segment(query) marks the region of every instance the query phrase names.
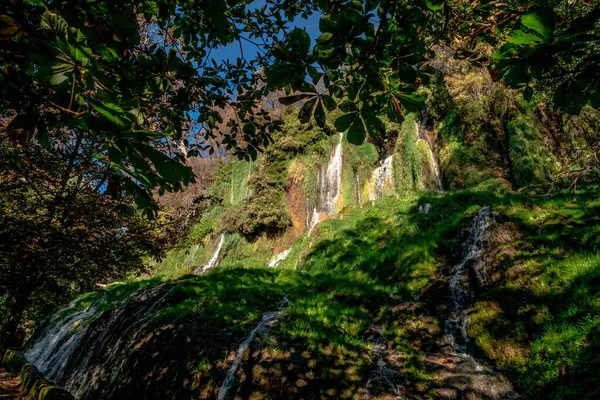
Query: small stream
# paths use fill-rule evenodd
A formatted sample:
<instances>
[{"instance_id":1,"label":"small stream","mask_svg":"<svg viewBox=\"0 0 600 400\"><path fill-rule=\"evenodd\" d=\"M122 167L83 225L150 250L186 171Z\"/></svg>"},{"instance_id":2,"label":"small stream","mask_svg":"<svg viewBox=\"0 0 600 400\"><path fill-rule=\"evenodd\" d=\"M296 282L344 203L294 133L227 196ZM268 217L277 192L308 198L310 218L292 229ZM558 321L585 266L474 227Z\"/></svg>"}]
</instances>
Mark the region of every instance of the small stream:
<instances>
[{"instance_id":1,"label":"small stream","mask_svg":"<svg viewBox=\"0 0 600 400\"><path fill-rule=\"evenodd\" d=\"M219 242L216 249L208 263L204 266L199 267L195 269L193 273L196 275L200 275L217 266L225 238L225 234L223 232L220 236Z\"/></svg>"},{"instance_id":2,"label":"small stream","mask_svg":"<svg viewBox=\"0 0 600 400\"><path fill-rule=\"evenodd\" d=\"M393 156L389 156L384 160L382 161L380 166L374 169L372 175L372 187L370 195L370 200L374 200L381 197L383 195L384 189L387 186L393 187Z\"/></svg>"},{"instance_id":3,"label":"small stream","mask_svg":"<svg viewBox=\"0 0 600 400\"><path fill-rule=\"evenodd\" d=\"M451 302L450 307L450 315L445 324L445 334L453 351L459 354L466 354L466 347L468 342L467 331L468 316L474 300L473 286L471 281L474 274L480 286L484 285L487 279L483 257L486 241L486 236L488 229L494 221L494 215L487 206L481 208L472 223L466 240L463 246L463 260L454 267L448 283Z\"/></svg>"}]
</instances>

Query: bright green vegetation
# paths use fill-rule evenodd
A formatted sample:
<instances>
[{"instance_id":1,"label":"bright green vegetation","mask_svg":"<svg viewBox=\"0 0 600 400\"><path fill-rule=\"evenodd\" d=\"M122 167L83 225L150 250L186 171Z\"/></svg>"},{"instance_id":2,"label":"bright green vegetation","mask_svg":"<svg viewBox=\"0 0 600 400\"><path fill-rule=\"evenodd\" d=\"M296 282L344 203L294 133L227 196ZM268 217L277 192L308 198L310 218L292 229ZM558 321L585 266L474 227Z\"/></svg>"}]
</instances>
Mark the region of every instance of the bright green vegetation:
<instances>
[{"instance_id":1,"label":"bright green vegetation","mask_svg":"<svg viewBox=\"0 0 600 400\"><path fill-rule=\"evenodd\" d=\"M249 242L283 237L280 248L299 236L297 206L286 209L286 187L301 182L306 200L314 200L315 163L289 181L292 154L314 160L326 158L331 141L311 128L314 146L308 146L301 133L279 140L281 106L295 105L299 121L320 127L329 139L344 132L347 142L360 146L369 138L382 156L390 121L398 125L411 113L422 113L428 87L437 75L454 69L447 59L460 59L484 69L486 74L459 76L450 92L460 119L458 140L430 141L444 157L447 188L491 191L537 184L594 181L598 176L597 139L572 124L579 133L561 132L566 114L583 116L588 108L600 106L598 0L479 2L475 8L461 1L417 0L277 1L270 7L252 7L248 1L121 0L70 1L10 0L0 4L0 36L6 48L0 56L0 104L1 236L13 239L0 249L0 312L0 352L23 337L16 332L47 312L48 297L63 302L101 282L111 282L144 272L144 259L163 256L158 226L148 222L158 215L158 196L179 191L195 180L190 157L215 153L252 160L272 142L277 142L257 164L231 164L228 196L220 196L224 210L217 227L194 243L193 255L184 242L163 269L168 276L193 265L200 246L207 250L221 231L242 236ZM400 193L426 188L423 144L415 146L406 135L401 142ZM344 170L344 182L358 181L353 192L345 182L336 212L353 203L365 186L364 172ZM214 61L211 56L232 43L249 41L256 47L234 63ZM298 17L318 19L318 37L295 25ZM428 120L433 133L446 116L442 113ZM536 124L532 115L559 125ZM368 157L355 165L375 162Z\"/></svg>"},{"instance_id":2,"label":"bright green vegetation","mask_svg":"<svg viewBox=\"0 0 600 400\"><path fill-rule=\"evenodd\" d=\"M402 125L394 151L394 160L393 164L394 178L397 193L405 193L408 191L423 189L423 180L421 168L420 153L417 145L418 133L418 128L415 116L412 114L406 118Z\"/></svg>"},{"instance_id":3,"label":"bright green vegetation","mask_svg":"<svg viewBox=\"0 0 600 400\"><path fill-rule=\"evenodd\" d=\"M600 363L600 255L598 251L600 243L600 204L597 191L590 191L569 199L542 199L504 205L500 210L511 222L504 225L505 233L512 235L512 240L498 249L498 269L502 278L479 297L472 319L471 334L474 338L478 355L491 359L498 365L508 369L515 378L521 392L528 397L561 399L572 398L598 398L597 373Z\"/></svg>"},{"instance_id":4,"label":"bright green vegetation","mask_svg":"<svg viewBox=\"0 0 600 400\"><path fill-rule=\"evenodd\" d=\"M486 262L490 285L476 290L476 303L471 317L469 353L503 369L520 393L529 399L596 398L595 372L600 366L600 254L600 205L597 188L588 188L574 198L570 193L547 197L526 193L499 196L493 192L464 191L446 194L414 194L401 199L383 198L366 207L348 206L337 217L323 221L311 233L296 240L289 256L277 269L265 268L271 244L266 238L248 244L239 234L227 237L227 256L219 267L201 277L182 277L158 307L151 328L167 329L192 322L185 344L188 366L194 366L193 386L208 395L219 388L223 374L223 362L253 328L264 313L285 307L284 315L266 338L256 340L252 347L257 350L246 362L253 373L242 389L259 397L282 392L293 396L324 393L337 398L354 398L376 363L368 333L375 325L382 327L409 391L432 396L439 384L424 364L422 352L439 351L435 342L442 336L445 301L444 278L460 259L461 244L473 216L483 205L490 205L496 214L496 223L490 231ZM141 286L139 282L107 288L107 303L113 304ZM424 203L432 204L431 212L425 215L417 210ZM100 294L80 298L80 305L88 304ZM282 376L292 383L303 380L307 386L282 383ZM283 299L289 300L289 306L282 306Z\"/></svg>"}]
</instances>

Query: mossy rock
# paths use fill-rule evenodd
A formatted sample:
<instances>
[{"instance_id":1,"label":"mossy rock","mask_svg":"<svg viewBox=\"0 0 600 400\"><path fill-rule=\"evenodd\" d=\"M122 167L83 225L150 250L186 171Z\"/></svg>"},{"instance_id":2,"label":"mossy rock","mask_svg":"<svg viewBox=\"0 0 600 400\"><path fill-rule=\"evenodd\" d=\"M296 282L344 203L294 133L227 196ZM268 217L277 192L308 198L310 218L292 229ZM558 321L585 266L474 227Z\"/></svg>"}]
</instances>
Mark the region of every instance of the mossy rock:
<instances>
[{"instance_id":1,"label":"mossy rock","mask_svg":"<svg viewBox=\"0 0 600 400\"><path fill-rule=\"evenodd\" d=\"M8 349L5 353L2 362L2 366L10 372L20 372L21 370L27 362L25 358L22 353L15 349Z\"/></svg>"},{"instance_id":2,"label":"mossy rock","mask_svg":"<svg viewBox=\"0 0 600 400\"><path fill-rule=\"evenodd\" d=\"M45 379L44 377L35 366L27 361L22 353L15 349L8 349L2 360L2 364L9 372L19 372L20 377L22 382L21 387L24 395L26 399L35 400L74 400L74 397L68 392L63 389L57 387Z\"/></svg>"}]
</instances>

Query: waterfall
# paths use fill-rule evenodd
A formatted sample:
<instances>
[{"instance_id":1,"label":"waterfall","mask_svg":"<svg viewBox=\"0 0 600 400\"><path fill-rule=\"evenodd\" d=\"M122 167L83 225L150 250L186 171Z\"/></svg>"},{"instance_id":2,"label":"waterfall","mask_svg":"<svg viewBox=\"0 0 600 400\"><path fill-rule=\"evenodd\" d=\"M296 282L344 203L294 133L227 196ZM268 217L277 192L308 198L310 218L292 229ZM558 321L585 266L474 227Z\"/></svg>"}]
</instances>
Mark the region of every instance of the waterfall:
<instances>
[{"instance_id":1,"label":"waterfall","mask_svg":"<svg viewBox=\"0 0 600 400\"><path fill-rule=\"evenodd\" d=\"M91 391L102 387L102 398L108 397L119 382L120 373L133 350L135 336L142 332L151 320L152 313L159 304L178 284L166 283L148 288L142 288L108 311L99 312L98 308L105 298L99 299L84 310L76 312L65 318L59 318L65 313L58 313L56 318L52 320L37 338L29 350L25 352L26 359L37 367L44 376L69 392L76 398L86 398Z\"/></svg>"},{"instance_id":2,"label":"waterfall","mask_svg":"<svg viewBox=\"0 0 600 400\"><path fill-rule=\"evenodd\" d=\"M370 196L370 200L374 200L382 196L385 185L393 185L393 156L390 156L383 160L379 167L375 168L372 174L372 188Z\"/></svg>"},{"instance_id":3,"label":"waterfall","mask_svg":"<svg viewBox=\"0 0 600 400\"><path fill-rule=\"evenodd\" d=\"M268 266L273 268L278 266L281 262L285 260L289 254L292 248L288 248L288 249L280 253L273 258L268 264Z\"/></svg>"},{"instance_id":4,"label":"waterfall","mask_svg":"<svg viewBox=\"0 0 600 400\"><path fill-rule=\"evenodd\" d=\"M317 225L320 220L320 214L316 207L314 207L312 212L310 213L309 213L307 208L307 225L309 232L311 231L313 227Z\"/></svg>"},{"instance_id":5,"label":"waterfall","mask_svg":"<svg viewBox=\"0 0 600 400\"><path fill-rule=\"evenodd\" d=\"M318 168L317 185L317 198L314 206L310 207L310 202L307 198L307 221L306 225L309 233L320 221L322 212L329 217L336 214L336 207L340 192L342 183L342 154L343 133L340 133L340 138L335 150L331 156L328 164L326 168L322 167Z\"/></svg>"},{"instance_id":6,"label":"waterfall","mask_svg":"<svg viewBox=\"0 0 600 400\"><path fill-rule=\"evenodd\" d=\"M343 133L340 133L340 137L339 142L332 157L330 159L326 172L325 202L324 209L327 215L334 215L336 212L336 207L342 183L342 151Z\"/></svg>"},{"instance_id":7,"label":"waterfall","mask_svg":"<svg viewBox=\"0 0 600 400\"><path fill-rule=\"evenodd\" d=\"M494 217L488 206L481 208L472 223L463 250L463 260L453 268L449 283L449 289L451 301L450 308L451 313L445 324L445 334L453 351L462 354L466 353L466 346L468 339L466 330L468 321L468 313L473 304L474 297L471 284L471 272L472 270L480 285L486 284L487 279L482 257L484 252L487 231L493 222Z\"/></svg>"},{"instance_id":8,"label":"waterfall","mask_svg":"<svg viewBox=\"0 0 600 400\"><path fill-rule=\"evenodd\" d=\"M290 301L285 297L277 311L264 313L257 325L240 345L237 351L237 354L226 376L218 393L217 398L219 400L225 400L227 393L231 388L235 382L236 375L245 354L251 343L257 335L266 333L269 328L274 325L284 312Z\"/></svg>"},{"instance_id":9,"label":"waterfall","mask_svg":"<svg viewBox=\"0 0 600 400\"><path fill-rule=\"evenodd\" d=\"M28 351L24 354L27 360L36 366L41 373L49 380L56 380L60 377L62 372L71 356L87 333L89 326L88 322L95 316L98 304L104 300L103 296L83 310L77 311L65 318L59 320L59 316L63 315L76 306L74 301L63 313L58 313L48 324L38 336L38 339Z\"/></svg>"},{"instance_id":10,"label":"waterfall","mask_svg":"<svg viewBox=\"0 0 600 400\"><path fill-rule=\"evenodd\" d=\"M196 275L202 274L215 267L218 263L223 244L224 244L225 235L223 232L220 236L220 239L216 249L208 263L205 266L196 268L193 273Z\"/></svg>"}]
</instances>

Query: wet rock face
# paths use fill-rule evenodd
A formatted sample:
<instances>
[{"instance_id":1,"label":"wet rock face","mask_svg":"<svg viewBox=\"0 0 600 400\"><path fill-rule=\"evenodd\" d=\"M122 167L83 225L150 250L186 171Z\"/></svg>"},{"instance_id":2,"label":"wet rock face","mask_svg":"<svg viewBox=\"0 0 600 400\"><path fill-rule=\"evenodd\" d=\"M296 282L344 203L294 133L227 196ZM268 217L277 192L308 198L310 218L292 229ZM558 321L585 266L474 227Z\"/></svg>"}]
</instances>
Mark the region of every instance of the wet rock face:
<instances>
[{"instance_id":1,"label":"wet rock face","mask_svg":"<svg viewBox=\"0 0 600 400\"><path fill-rule=\"evenodd\" d=\"M187 330L192 327L185 323L153 329L148 327L149 317L177 284L163 284L148 288L141 289L109 311L102 313L95 313L96 303L81 312L75 313L70 317L51 322L25 355L28 360L37 366L46 377L78 398L94 399L138 397L136 398L157 399L183 395L187 392L192 397L184 382L189 372L185 368Z\"/></svg>"},{"instance_id":2,"label":"wet rock face","mask_svg":"<svg viewBox=\"0 0 600 400\"><path fill-rule=\"evenodd\" d=\"M289 246L296 239L303 235L307 229L306 216L309 211L307 207L306 197L304 194L301 183L291 179L288 183L287 196L287 202L291 214L292 226L289 233L290 237L289 242L283 246L277 247L273 250L278 253L284 250L286 246Z\"/></svg>"},{"instance_id":3,"label":"wet rock face","mask_svg":"<svg viewBox=\"0 0 600 400\"><path fill-rule=\"evenodd\" d=\"M368 334L367 340L373 344L373 351L376 362L366 381L363 391L363 398L368 399L372 397L377 398L386 398L387 395L390 398L402 398L406 391L406 380L400 372L400 365L393 360L393 354L388 348L388 339L385 335L381 326L376 325L370 327Z\"/></svg>"}]
</instances>

